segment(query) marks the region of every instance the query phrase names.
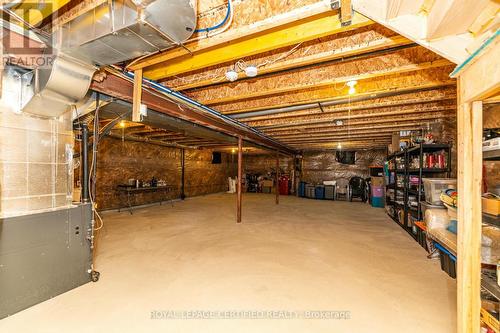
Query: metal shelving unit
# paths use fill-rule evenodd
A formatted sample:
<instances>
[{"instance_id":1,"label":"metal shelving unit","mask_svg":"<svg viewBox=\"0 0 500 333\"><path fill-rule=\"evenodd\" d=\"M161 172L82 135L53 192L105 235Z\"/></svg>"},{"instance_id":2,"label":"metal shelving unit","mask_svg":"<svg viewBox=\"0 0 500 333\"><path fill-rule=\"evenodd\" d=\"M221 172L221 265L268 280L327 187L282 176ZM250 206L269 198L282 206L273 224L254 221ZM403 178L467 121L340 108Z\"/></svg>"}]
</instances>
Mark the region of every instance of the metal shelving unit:
<instances>
[{"instance_id":1,"label":"metal shelving unit","mask_svg":"<svg viewBox=\"0 0 500 333\"><path fill-rule=\"evenodd\" d=\"M483 269L481 273L481 287L495 298L500 300L500 286L498 286L496 278L496 272L492 270L489 270Z\"/></svg>"},{"instance_id":2,"label":"metal shelving unit","mask_svg":"<svg viewBox=\"0 0 500 333\"><path fill-rule=\"evenodd\" d=\"M441 174L446 174L446 177L450 177L451 171L451 146L448 144L421 144L387 156L387 159L392 165L388 172L394 177L394 182L386 186L387 189L394 189L394 193L392 197L388 196L387 204L403 210L404 214L404 220L399 222L399 216L390 216L399 224L414 237L417 237L412 231L412 227L409 220L408 215L411 214L421 221L422 215L420 202L423 201L424 194L422 178L426 176L432 177ZM447 154L446 164L446 168L424 168L423 157L425 153L439 152L444 149ZM419 183L417 189L411 188L409 177L415 175L419 175ZM419 168L410 168L411 158L419 156L420 164ZM409 205L409 195L417 195L417 206ZM403 193L403 203L398 203L396 199L398 196L398 191ZM404 162L402 165L397 163L398 157L401 157ZM403 179L403 186L398 186L398 180Z\"/></svg>"},{"instance_id":3,"label":"metal shelving unit","mask_svg":"<svg viewBox=\"0 0 500 333\"><path fill-rule=\"evenodd\" d=\"M481 269L481 289L498 301L500 301L500 287L497 282L497 271L493 269ZM493 328L495 332L499 331L498 315L496 316L482 308L481 311L481 318L489 327ZM486 213L482 213L482 223L491 226L498 228L500 228L500 217L492 215ZM495 150L483 151L483 160L488 161L500 161L500 149Z\"/></svg>"},{"instance_id":4,"label":"metal shelving unit","mask_svg":"<svg viewBox=\"0 0 500 333\"><path fill-rule=\"evenodd\" d=\"M408 167L408 171L406 175L407 192L417 196L417 209L411 212L416 214L416 216L419 221L423 218L422 214L421 203L424 194L422 178L428 175L432 175L433 176L441 174L445 174L448 179L451 174L451 145L447 144L420 144L407 150L408 155L407 160L409 165L411 156L412 157L418 156L419 160L419 168L417 169ZM431 153L440 151L443 150L447 153L446 168L424 168L424 153ZM419 179L419 183L416 190L413 190L410 186L409 177L418 174Z\"/></svg>"}]
</instances>

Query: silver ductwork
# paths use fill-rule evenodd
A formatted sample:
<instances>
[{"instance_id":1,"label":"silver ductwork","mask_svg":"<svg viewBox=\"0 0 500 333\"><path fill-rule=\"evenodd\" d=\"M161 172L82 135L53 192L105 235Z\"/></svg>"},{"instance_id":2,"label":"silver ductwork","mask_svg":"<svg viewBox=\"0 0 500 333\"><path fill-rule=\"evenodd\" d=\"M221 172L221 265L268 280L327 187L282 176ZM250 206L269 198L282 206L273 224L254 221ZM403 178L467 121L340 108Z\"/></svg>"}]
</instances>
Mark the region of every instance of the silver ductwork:
<instances>
[{"instance_id":1,"label":"silver ductwork","mask_svg":"<svg viewBox=\"0 0 500 333\"><path fill-rule=\"evenodd\" d=\"M49 68L40 68L36 70L33 78L34 82L32 93L24 96L22 101L23 111L32 114L48 117L56 117L68 111L71 106L75 104L85 96L89 88L93 75L95 71L95 67L77 62L62 55L52 59L52 66Z\"/></svg>"},{"instance_id":2,"label":"silver ductwork","mask_svg":"<svg viewBox=\"0 0 500 333\"><path fill-rule=\"evenodd\" d=\"M56 117L67 111L86 95L94 73L98 66L115 64L175 46L184 43L192 34L196 25L196 0L133 0L109 0L65 24L54 33L53 40L55 56L47 56L49 65L37 69L33 78L32 93L26 94L21 103L23 112L49 117Z\"/></svg>"},{"instance_id":3,"label":"silver ductwork","mask_svg":"<svg viewBox=\"0 0 500 333\"><path fill-rule=\"evenodd\" d=\"M77 59L97 65L106 65L119 63L124 61L169 48L184 42L192 35L196 25L195 1L185 0L130 1L124 0L113 0L96 7L64 25L58 35L61 52Z\"/></svg>"}]
</instances>

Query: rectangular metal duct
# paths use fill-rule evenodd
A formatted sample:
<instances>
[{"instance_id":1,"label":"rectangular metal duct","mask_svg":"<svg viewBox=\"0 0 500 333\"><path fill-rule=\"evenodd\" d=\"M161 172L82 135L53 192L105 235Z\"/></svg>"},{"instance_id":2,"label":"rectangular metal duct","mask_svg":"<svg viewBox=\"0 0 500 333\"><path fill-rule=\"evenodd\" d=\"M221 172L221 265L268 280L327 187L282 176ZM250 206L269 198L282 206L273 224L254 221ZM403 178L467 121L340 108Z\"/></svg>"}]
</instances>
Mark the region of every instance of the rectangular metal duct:
<instances>
[{"instance_id":1,"label":"rectangular metal duct","mask_svg":"<svg viewBox=\"0 0 500 333\"><path fill-rule=\"evenodd\" d=\"M194 1L184 0L159 0L151 2L144 2L137 5L133 2L125 0L114 0L105 3L87 12L64 25L59 32L60 48L63 53L83 61L97 65L106 65L118 63L172 47L181 43L188 39L194 31L196 24L196 7Z\"/></svg>"},{"instance_id":2,"label":"rectangular metal duct","mask_svg":"<svg viewBox=\"0 0 500 333\"><path fill-rule=\"evenodd\" d=\"M55 47L57 54L51 67L37 69L34 79L34 97L30 95L23 99L21 106L24 112L49 117L56 117L68 111L70 107L84 97L90 85L95 67L118 63L172 47L186 41L192 34L196 25L196 0L133 0L109 0L65 24L54 35Z\"/></svg>"}]
</instances>

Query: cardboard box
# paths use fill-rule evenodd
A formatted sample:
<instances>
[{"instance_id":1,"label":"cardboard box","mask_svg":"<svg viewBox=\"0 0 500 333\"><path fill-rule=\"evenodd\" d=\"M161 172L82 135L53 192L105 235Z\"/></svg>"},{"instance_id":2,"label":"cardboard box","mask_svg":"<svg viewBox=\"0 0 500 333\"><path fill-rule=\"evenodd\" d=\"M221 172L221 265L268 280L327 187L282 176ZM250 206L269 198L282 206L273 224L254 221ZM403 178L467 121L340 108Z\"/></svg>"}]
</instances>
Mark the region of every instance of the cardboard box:
<instances>
[{"instance_id":1,"label":"cardboard box","mask_svg":"<svg viewBox=\"0 0 500 333\"><path fill-rule=\"evenodd\" d=\"M263 180L262 182L262 186L265 187L273 187L273 180Z\"/></svg>"},{"instance_id":2,"label":"cardboard box","mask_svg":"<svg viewBox=\"0 0 500 333\"><path fill-rule=\"evenodd\" d=\"M482 197L482 209L483 213L485 213L496 216L500 214L500 200L496 198L488 198Z\"/></svg>"},{"instance_id":3,"label":"cardboard box","mask_svg":"<svg viewBox=\"0 0 500 333\"><path fill-rule=\"evenodd\" d=\"M371 182L372 186L384 186L385 182L385 181L384 177L371 177Z\"/></svg>"}]
</instances>

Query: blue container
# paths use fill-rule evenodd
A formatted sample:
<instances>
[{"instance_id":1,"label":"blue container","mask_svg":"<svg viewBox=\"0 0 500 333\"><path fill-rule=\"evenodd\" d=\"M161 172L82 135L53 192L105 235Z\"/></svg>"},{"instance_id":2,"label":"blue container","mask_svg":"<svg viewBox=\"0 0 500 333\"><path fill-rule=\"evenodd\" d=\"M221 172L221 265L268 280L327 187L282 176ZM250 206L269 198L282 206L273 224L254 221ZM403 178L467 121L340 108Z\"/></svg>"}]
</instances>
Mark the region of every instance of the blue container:
<instances>
[{"instance_id":1,"label":"blue container","mask_svg":"<svg viewBox=\"0 0 500 333\"><path fill-rule=\"evenodd\" d=\"M299 182L298 192L298 196L301 197L305 197L305 192L306 182L301 182L303 181Z\"/></svg>"},{"instance_id":2,"label":"blue container","mask_svg":"<svg viewBox=\"0 0 500 333\"><path fill-rule=\"evenodd\" d=\"M325 199L325 190L323 185L319 185L315 187L315 199Z\"/></svg>"},{"instance_id":3,"label":"blue container","mask_svg":"<svg viewBox=\"0 0 500 333\"><path fill-rule=\"evenodd\" d=\"M372 203L371 201L372 207L383 208L384 206L384 202L383 197L372 197Z\"/></svg>"}]
</instances>

